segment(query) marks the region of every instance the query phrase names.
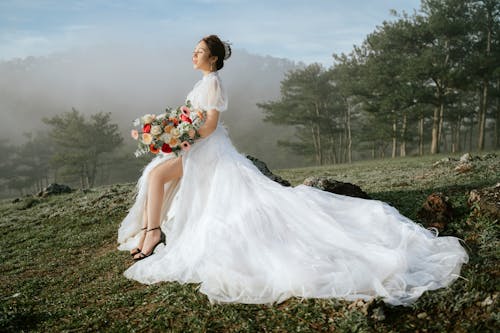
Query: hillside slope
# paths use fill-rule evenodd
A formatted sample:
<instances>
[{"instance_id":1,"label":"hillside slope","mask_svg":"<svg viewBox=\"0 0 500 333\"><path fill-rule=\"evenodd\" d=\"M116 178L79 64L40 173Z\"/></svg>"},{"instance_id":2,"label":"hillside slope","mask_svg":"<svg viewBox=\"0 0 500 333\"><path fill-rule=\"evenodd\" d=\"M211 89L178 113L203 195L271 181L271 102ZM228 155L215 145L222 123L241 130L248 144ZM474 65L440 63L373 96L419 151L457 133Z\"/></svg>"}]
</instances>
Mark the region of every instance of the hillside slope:
<instances>
[{"instance_id":1,"label":"hillside slope","mask_svg":"<svg viewBox=\"0 0 500 333\"><path fill-rule=\"evenodd\" d=\"M460 174L454 171L455 161L432 167L442 156L375 161L327 167L281 170L274 171L295 184L312 175L325 175L360 185L371 197L389 202L410 218L416 220L416 212L428 194L438 190L448 195L456 211L455 219L441 234L458 236L466 241L471 260L462 270L463 277L448 288L425 293L412 307L389 307L379 300L368 302L347 302L338 300L292 299L275 306L255 305L211 305L205 296L197 291L197 286L164 283L148 286L124 279L122 272L132 263L127 253L116 251L116 238L118 226L134 200L134 184L119 184L44 198L24 197L14 203L11 199L0 202L0 218L2 250L0 268L2 272L0 316L0 332L17 331L94 331L265 332L301 331L350 332L492 332L499 329L499 316L494 310L498 305L499 249L498 222L488 217L472 216L466 202L470 189L494 185L499 180L500 152L473 161L474 169L468 173Z\"/></svg>"}]
</instances>

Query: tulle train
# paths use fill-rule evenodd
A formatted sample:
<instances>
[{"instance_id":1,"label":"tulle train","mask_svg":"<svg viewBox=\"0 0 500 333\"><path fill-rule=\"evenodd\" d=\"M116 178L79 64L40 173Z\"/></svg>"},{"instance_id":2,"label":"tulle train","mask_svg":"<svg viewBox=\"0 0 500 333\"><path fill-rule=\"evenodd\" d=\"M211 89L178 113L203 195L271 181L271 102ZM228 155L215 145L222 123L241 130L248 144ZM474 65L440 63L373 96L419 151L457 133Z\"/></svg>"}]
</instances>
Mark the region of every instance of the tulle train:
<instances>
[{"instance_id":1,"label":"tulle train","mask_svg":"<svg viewBox=\"0 0 500 333\"><path fill-rule=\"evenodd\" d=\"M409 305L425 291L447 286L459 276L461 265L469 260L457 237L438 237L400 214L396 209L381 201L360 199L330 193L302 185L293 188L283 187L263 176L251 162L235 150L224 128L219 126L213 134L197 143L183 157L183 176L179 183L165 184L166 196L162 216L162 227L167 235L167 244L158 248L153 256L134 264L124 273L126 277L148 284L164 281L172 281L200 283L200 290L213 302L264 303L281 302L292 296L311 298L369 299L375 296L382 296L385 302L395 305ZM126 250L136 247L147 187L147 176L150 170L169 158L157 157L144 171L138 185L138 199L119 229L119 249Z\"/></svg>"}]
</instances>

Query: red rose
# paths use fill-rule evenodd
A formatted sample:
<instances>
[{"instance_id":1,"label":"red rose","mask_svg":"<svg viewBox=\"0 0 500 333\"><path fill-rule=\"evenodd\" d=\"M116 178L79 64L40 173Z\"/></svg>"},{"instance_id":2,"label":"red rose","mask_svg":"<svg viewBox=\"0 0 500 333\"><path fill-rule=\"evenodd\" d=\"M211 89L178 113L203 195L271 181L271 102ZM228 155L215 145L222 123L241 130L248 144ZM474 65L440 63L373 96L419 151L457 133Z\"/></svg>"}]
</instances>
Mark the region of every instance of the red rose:
<instances>
[{"instance_id":1,"label":"red rose","mask_svg":"<svg viewBox=\"0 0 500 333\"><path fill-rule=\"evenodd\" d=\"M171 153L172 151L172 149L168 144L164 143L161 148L161 151L165 153Z\"/></svg>"},{"instance_id":2,"label":"red rose","mask_svg":"<svg viewBox=\"0 0 500 333\"><path fill-rule=\"evenodd\" d=\"M143 132L146 133L150 133L151 128L151 124L145 124L143 128Z\"/></svg>"},{"instance_id":3,"label":"red rose","mask_svg":"<svg viewBox=\"0 0 500 333\"><path fill-rule=\"evenodd\" d=\"M192 120L188 117L183 114L181 114L181 117L180 115L182 121L190 123L192 123Z\"/></svg>"}]
</instances>

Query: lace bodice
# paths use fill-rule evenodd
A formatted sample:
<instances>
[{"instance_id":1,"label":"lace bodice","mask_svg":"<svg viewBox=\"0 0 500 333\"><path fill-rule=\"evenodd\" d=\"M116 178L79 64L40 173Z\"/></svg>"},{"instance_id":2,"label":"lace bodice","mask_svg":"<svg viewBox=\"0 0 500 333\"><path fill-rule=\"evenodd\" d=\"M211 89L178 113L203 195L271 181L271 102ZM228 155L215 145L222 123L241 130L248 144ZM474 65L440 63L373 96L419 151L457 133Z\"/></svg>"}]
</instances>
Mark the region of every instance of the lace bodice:
<instances>
[{"instance_id":1,"label":"lace bodice","mask_svg":"<svg viewBox=\"0 0 500 333\"><path fill-rule=\"evenodd\" d=\"M193 109L202 109L207 111L215 108L217 111L222 112L226 110L228 104L226 91L222 85L218 72L212 72L203 76L202 79L196 83L194 87L185 99L191 102Z\"/></svg>"}]
</instances>

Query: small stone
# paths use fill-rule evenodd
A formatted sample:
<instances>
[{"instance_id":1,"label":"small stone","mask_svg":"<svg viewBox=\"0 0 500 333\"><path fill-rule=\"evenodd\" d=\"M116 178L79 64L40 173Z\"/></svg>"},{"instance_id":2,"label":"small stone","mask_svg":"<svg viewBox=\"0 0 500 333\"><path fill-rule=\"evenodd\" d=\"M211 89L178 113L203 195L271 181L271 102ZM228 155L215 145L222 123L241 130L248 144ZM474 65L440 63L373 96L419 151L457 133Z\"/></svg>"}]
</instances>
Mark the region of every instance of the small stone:
<instances>
[{"instance_id":1,"label":"small stone","mask_svg":"<svg viewBox=\"0 0 500 333\"><path fill-rule=\"evenodd\" d=\"M361 311L364 315L368 315L368 311L370 306L372 303L372 301L365 302L363 299L358 299L349 304L347 308L351 310L354 309Z\"/></svg>"},{"instance_id":2,"label":"small stone","mask_svg":"<svg viewBox=\"0 0 500 333\"><path fill-rule=\"evenodd\" d=\"M428 317L426 316L428 316L426 312L422 312L422 313L417 314L417 318L420 319L424 319Z\"/></svg>"},{"instance_id":3,"label":"small stone","mask_svg":"<svg viewBox=\"0 0 500 333\"><path fill-rule=\"evenodd\" d=\"M462 163L464 163L472 161L473 158L472 157L470 153L467 153L461 156L459 161Z\"/></svg>"},{"instance_id":4,"label":"small stone","mask_svg":"<svg viewBox=\"0 0 500 333\"><path fill-rule=\"evenodd\" d=\"M488 306L492 304L493 304L493 298L492 300L491 296L489 296L479 304L483 307L484 307Z\"/></svg>"},{"instance_id":5,"label":"small stone","mask_svg":"<svg viewBox=\"0 0 500 333\"><path fill-rule=\"evenodd\" d=\"M373 319L376 321L382 321L386 319L385 314L382 308L378 307L374 309L372 314L371 317Z\"/></svg>"}]
</instances>

